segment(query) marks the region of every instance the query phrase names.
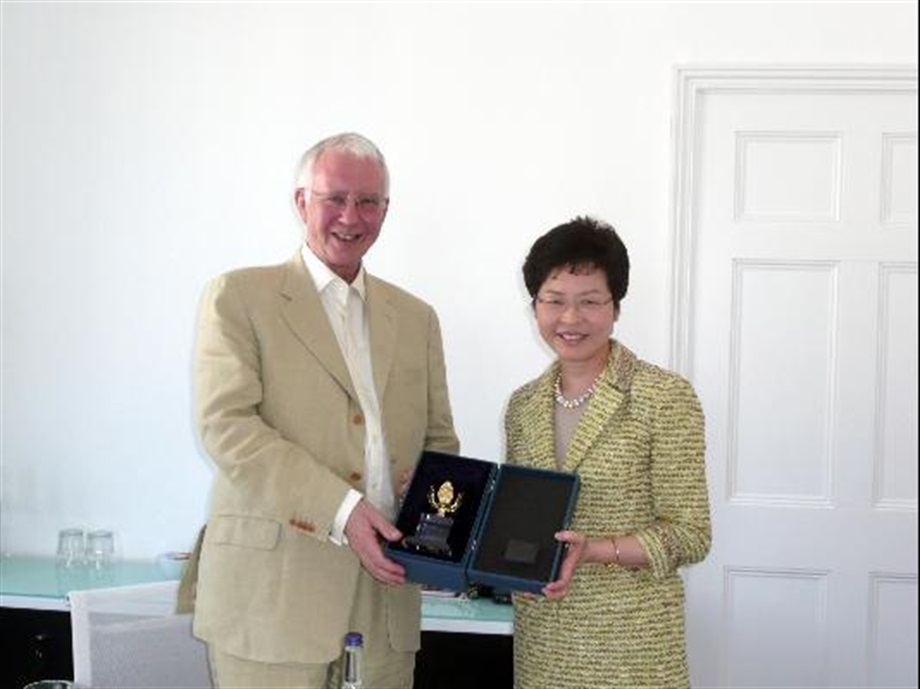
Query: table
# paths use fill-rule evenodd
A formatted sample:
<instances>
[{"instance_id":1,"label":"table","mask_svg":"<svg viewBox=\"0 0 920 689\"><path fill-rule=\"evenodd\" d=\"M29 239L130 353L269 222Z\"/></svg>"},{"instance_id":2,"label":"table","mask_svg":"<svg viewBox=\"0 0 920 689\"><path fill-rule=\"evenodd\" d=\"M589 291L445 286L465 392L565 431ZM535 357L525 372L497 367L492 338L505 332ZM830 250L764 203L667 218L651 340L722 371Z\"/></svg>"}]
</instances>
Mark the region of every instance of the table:
<instances>
[{"instance_id":1,"label":"table","mask_svg":"<svg viewBox=\"0 0 920 689\"><path fill-rule=\"evenodd\" d=\"M447 598L422 594L422 649L416 656L415 689L469 689L473 687L485 687L501 689L511 689L513 682L512 644L513 612L511 604L496 604L491 598Z\"/></svg>"},{"instance_id":2,"label":"table","mask_svg":"<svg viewBox=\"0 0 920 689\"><path fill-rule=\"evenodd\" d=\"M173 580L177 576L162 570L154 560L119 560L103 571L83 567L68 569L60 568L53 557L14 555L0 555L0 627L8 657L15 658L15 663L5 668L0 683L0 689L20 689L31 678L72 677L71 642L67 593L71 591ZM423 648L417 659L417 687L444 686L445 677L461 686L479 686L469 673L485 671L490 662L499 666L501 673L510 678L512 620L513 614L511 605L495 603L491 598L446 597L440 594L425 594L422 603ZM489 674L487 686L503 686L502 675Z\"/></svg>"},{"instance_id":3,"label":"table","mask_svg":"<svg viewBox=\"0 0 920 689\"><path fill-rule=\"evenodd\" d=\"M152 560L120 560L101 570L85 567L59 568L54 557L12 554L3 554L0 558L0 627L6 658L0 680L0 689L21 689L27 682L39 679L65 679L73 677L72 645L69 607L67 597L68 591L147 583L173 579Z\"/></svg>"},{"instance_id":4,"label":"table","mask_svg":"<svg viewBox=\"0 0 920 689\"><path fill-rule=\"evenodd\" d=\"M511 635L513 631L513 613L511 605L495 603L491 598L470 599L465 597L445 597L422 594L422 631L506 635Z\"/></svg>"},{"instance_id":5,"label":"table","mask_svg":"<svg viewBox=\"0 0 920 689\"><path fill-rule=\"evenodd\" d=\"M0 559L0 607L39 610L69 611L67 596L68 591L140 584L176 579L163 571L154 560L118 560L103 569L93 569L85 566L66 568L57 566L55 558L42 556L5 554Z\"/></svg>"},{"instance_id":6,"label":"table","mask_svg":"<svg viewBox=\"0 0 920 689\"><path fill-rule=\"evenodd\" d=\"M64 611L69 610L66 594L70 591L112 587L171 580L178 578L163 570L153 560L119 560L103 571L85 567L69 568L57 568L55 558L29 555L5 555L0 558L0 607ZM454 633L511 634L513 627L511 606L496 603L490 599L471 599L463 597L447 597L439 594L423 595L422 630Z\"/></svg>"}]
</instances>

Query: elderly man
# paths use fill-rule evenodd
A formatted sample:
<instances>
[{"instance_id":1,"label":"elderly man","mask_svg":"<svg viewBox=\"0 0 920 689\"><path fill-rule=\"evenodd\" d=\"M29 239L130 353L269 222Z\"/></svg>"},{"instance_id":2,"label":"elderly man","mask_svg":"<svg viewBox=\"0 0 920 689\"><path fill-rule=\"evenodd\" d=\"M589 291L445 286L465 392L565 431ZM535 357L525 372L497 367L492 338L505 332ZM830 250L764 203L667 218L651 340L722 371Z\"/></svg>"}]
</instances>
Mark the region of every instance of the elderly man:
<instances>
[{"instance_id":1,"label":"elderly man","mask_svg":"<svg viewBox=\"0 0 920 689\"><path fill-rule=\"evenodd\" d=\"M217 467L209 517L198 560L194 632L208 643L215 685L221 687L338 689L339 658L346 631L363 633L365 685L377 689L411 687L416 653L420 642L420 592L406 581L403 567L386 557L380 544L403 537L393 524L399 482L406 479L423 449L459 452L448 396L439 322L432 307L406 292L365 272L362 259L378 237L389 206L389 175L384 158L374 144L358 134L341 134L322 140L303 155L293 200L305 227L305 243L281 265L240 269L220 276L208 286L201 307L195 367L198 417L202 442Z\"/></svg>"}]
</instances>

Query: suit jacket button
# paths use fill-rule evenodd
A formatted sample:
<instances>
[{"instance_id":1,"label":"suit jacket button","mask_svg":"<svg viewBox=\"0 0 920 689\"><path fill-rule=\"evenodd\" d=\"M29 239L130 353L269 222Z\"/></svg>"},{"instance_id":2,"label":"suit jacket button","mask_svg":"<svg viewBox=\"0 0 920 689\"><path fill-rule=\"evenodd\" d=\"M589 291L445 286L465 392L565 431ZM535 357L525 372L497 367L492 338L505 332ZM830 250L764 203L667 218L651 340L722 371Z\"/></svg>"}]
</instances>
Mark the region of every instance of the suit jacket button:
<instances>
[{"instance_id":1,"label":"suit jacket button","mask_svg":"<svg viewBox=\"0 0 920 689\"><path fill-rule=\"evenodd\" d=\"M289 519L289 524L297 529L311 533L315 531L315 525L311 522L307 522L293 518Z\"/></svg>"},{"instance_id":2,"label":"suit jacket button","mask_svg":"<svg viewBox=\"0 0 920 689\"><path fill-rule=\"evenodd\" d=\"M361 480L362 476L362 474L358 472L352 472L349 476L349 480L353 482L357 482Z\"/></svg>"},{"instance_id":3,"label":"suit jacket button","mask_svg":"<svg viewBox=\"0 0 920 689\"><path fill-rule=\"evenodd\" d=\"M360 425L364 423L364 416L361 414L355 414L352 419L354 425Z\"/></svg>"}]
</instances>

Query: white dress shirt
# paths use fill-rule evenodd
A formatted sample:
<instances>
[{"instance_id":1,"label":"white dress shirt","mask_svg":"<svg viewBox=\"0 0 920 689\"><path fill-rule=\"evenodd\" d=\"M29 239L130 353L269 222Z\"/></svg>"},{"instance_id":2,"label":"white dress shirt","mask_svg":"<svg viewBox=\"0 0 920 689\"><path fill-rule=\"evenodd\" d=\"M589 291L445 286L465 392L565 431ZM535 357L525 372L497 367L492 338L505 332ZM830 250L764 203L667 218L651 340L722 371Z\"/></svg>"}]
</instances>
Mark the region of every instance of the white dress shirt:
<instances>
[{"instance_id":1,"label":"white dress shirt","mask_svg":"<svg viewBox=\"0 0 920 689\"><path fill-rule=\"evenodd\" d=\"M390 463L383 433L382 418L378 397L374 386L366 308L365 270L362 266L350 286L316 257L305 243L301 251L304 263L316 286L322 303L338 342L355 388L365 421L364 485L366 498L391 521L396 517L396 502L389 469ZM347 495L336 515L330 536L335 543L345 543L344 527L352 511L363 495L352 488Z\"/></svg>"}]
</instances>

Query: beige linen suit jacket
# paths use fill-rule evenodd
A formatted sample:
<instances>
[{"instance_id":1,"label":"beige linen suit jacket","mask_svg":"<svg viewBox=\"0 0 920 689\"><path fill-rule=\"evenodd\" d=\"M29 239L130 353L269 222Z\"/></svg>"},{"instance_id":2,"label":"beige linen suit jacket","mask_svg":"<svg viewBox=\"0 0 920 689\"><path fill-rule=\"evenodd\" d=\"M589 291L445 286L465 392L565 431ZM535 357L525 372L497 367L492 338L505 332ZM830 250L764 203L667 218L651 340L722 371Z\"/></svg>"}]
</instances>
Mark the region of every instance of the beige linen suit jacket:
<instances>
[{"instance_id":1,"label":"beige linen suit jacket","mask_svg":"<svg viewBox=\"0 0 920 689\"><path fill-rule=\"evenodd\" d=\"M356 392L315 286L299 252L283 265L236 270L221 276L208 285L201 308L195 366L198 420L203 445L217 467L208 522L200 554L195 605L194 633L224 652L262 662L328 663L340 653L361 565L351 549L328 541L332 522L349 488L363 489L365 424ZM452 421L438 318L431 306L389 283L366 275L366 293L373 371L394 480L413 466L424 448L456 453L459 448ZM391 644L398 650L418 650L421 600L418 587L407 585L386 589L387 618Z\"/></svg>"}]
</instances>

